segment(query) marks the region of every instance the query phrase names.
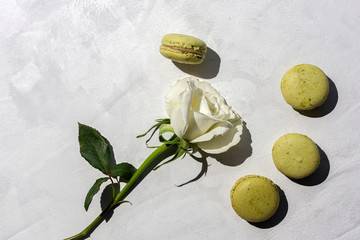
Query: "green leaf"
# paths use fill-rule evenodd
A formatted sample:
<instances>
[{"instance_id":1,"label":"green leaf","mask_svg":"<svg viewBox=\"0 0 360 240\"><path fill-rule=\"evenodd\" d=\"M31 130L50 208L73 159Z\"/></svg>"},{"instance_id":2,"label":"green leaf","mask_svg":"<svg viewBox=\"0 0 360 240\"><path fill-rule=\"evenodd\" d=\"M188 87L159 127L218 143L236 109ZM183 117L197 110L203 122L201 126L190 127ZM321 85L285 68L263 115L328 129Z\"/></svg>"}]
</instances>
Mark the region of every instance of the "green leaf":
<instances>
[{"instance_id":1,"label":"green leaf","mask_svg":"<svg viewBox=\"0 0 360 240\"><path fill-rule=\"evenodd\" d=\"M126 200L121 200L123 201L118 201L117 204L120 204L118 205L125 203L129 203L131 205L133 204L131 202Z\"/></svg>"},{"instance_id":2,"label":"green leaf","mask_svg":"<svg viewBox=\"0 0 360 240\"><path fill-rule=\"evenodd\" d=\"M110 178L107 177L105 178L101 178L97 179L93 186L90 189L86 196L84 206L86 211L87 211L94 195L99 191L100 187L101 184L105 182Z\"/></svg>"},{"instance_id":3,"label":"green leaf","mask_svg":"<svg viewBox=\"0 0 360 240\"><path fill-rule=\"evenodd\" d=\"M100 201L100 203L102 211L106 211L105 210L113 201L116 195L119 194L120 190L120 184L118 183L113 183L115 184L110 183L104 188L101 194Z\"/></svg>"},{"instance_id":4,"label":"green leaf","mask_svg":"<svg viewBox=\"0 0 360 240\"><path fill-rule=\"evenodd\" d=\"M163 124L162 126L161 124L159 131L159 135L162 135L167 132L174 133L174 129L172 128L170 124Z\"/></svg>"},{"instance_id":5,"label":"green leaf","mask_svg":"<svg viewBox=\"0 0 360 240\"><path fill-rule=\"evenodd\" d=\"M120 177L121 180L125 182L128 182L137 170L134 166L128 163L123 162L115 166L111 171L111 176L114 177Z\"/></svg>"},{"instance_id":6,"label":"green leaf","mask_svg":"<svg viewBox=\"0 0 360 240\"><path fill-rule=\"evenodd\" d=\"M152 129L153 131L151 135L150 135L149 139L146 140L146 143L148 143L151 139L155 132L164 124L170 124L170 119L157 119L156 121L157 123L151 127L148 131L143 134L137 136L137 138L139 138L143 137L148 134Z\"/></svg>"},{"instance_id":7,"label":"green leaf","mask_svg":"<svg viewBox=\"0 0 360 240\"><path fill-rule=\"evenodd\" d=\"M97 130L93 128L79 123L79 135L78 137L80 146L80 150L81 156L85 158L94 168L96 168L108 176L109 171L109 167L111 159L111 146L108 140L100 134Z\"/></svg>"},{"instance_id":8,"label":"green leaf","mask_svg":"<svg viewBox=\"0 0 360 240\"><path fill-rule=\"evenodd\" d=\"M161 164L160 164L153 169L154 171L161 167L163 167L162 166L174 161L179 158L183 158L187 155L185 154L191 154L189 151L190 144L189 142L185 140L180 138L178 142L178 140L176 136L173 141L169 141L169 144L177 145L178 147L177 151L171 159ZM164 131L160 130L160 132L164 133L165 132L172 132L172 130L167 129L167 126L163 125L165 130ZM192 144L192 147L197 147L196 144ZM162 141L165 142L167 141ZM175 136L177 135L173 135Z\"/></svg>"},{"instance_id":9,"label":"green leaf","mask_svg":"<svg viewBox=\"0 0 360 240\"><path fill-rule=\"evenodd\" d=\"M186 155L187 151L183 149L180 147L179 146L176 152L173 157L169 160L165 162L160 164L153 169L155 171L159 168L167 164L176 160L177 159L182 157L183 159Z\"/></svg>"}]
</instances>

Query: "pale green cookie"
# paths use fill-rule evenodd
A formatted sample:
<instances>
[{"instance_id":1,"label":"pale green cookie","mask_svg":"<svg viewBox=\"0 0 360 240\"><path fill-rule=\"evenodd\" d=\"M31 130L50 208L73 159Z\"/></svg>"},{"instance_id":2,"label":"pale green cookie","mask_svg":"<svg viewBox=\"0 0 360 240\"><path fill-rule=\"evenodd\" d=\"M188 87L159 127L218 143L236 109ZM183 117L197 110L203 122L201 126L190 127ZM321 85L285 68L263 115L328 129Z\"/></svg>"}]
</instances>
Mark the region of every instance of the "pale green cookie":
<instances>
[{"instance_id":1,"label":"pale green cookie","mask_svg":"<svg viewBox=\"0 0 360 240\"><path fill-rule=\"evenodd\" d=\"M275 142L272 150L272 154L273 160L277 169L285 175L291 178L298 179L303 178L311 174L318 168L320 161L320 157L318 148L316 144L307 136L295 133L291 133L282 136Z\"/></svg>"},{"instance_id":2,"label":"pale green cookie","mask_svg":"<svg viewBox=\"0 0 360 240\"><path fill-rule=\"evenodd\" d=\"M329 82L327 77L321 69L313 65L307 64L302 64L294 67L287 71L284 75L281 82L281 88L282 94L286 102L290 105L295 109L300 110L310 110L323 104L327 98L329 91Z\"/></svg>"},{"instance_id":3,"label":"pale green cookie","mask_svg":"<svg viewBox=\"0 0 360 240\"><path fill-rule=\"evenodd\" d=\"M252 222L260 222L266 220L272 216L276 211L278 207L280 199L277 186L273 182L267 178L262 176L254 175L248 175L237 180L235 184L232 188L230 194L232 206L236 213L242 218L247 221Z\"/></svg>"},{"instance_id":4,"label":"pale green cookie","mask_svg":"<svg viewBox=\"0 0 360 240\"><path fill-rule=\"evenodd\" d=\"M205 58L205 56L207 49L206 43L199 39L191 36L179 34L166 34L161 41L162 45L160 47L160 52L163 56L172 60L176 62L188 64L199 64L203 62Z\"/></svg>"}]
</instances>

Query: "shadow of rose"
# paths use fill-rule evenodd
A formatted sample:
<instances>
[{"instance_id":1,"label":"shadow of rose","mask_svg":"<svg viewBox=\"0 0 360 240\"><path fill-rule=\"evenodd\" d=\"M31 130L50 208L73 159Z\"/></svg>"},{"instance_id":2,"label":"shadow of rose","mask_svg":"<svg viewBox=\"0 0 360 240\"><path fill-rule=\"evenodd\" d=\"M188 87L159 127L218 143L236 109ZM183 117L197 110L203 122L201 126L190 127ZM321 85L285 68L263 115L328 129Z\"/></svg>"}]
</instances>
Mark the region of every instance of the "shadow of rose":
<instances>
[{"instance_id":1,"label":"shadow of rose","mask_svg":"<svg viewBox=\"0 0 360 240\"><path fill-rule=\"evenodd\" d=\"M194 178L182 184L177 186L180 187L188 184L192 182L196 181L206 174L208 169L209 164L208 163L207 158L210 157L215 159L222 164L228 166L232 166L232 167L241 165L244 161L252 155L252 149L251 145L252 141L250 132L246 126L245 121L243 124L243 131L240 142L235 146L229 149L227 152L219 154L209 154L201 150L195 155L190 155L193 159L201 163L202 165L201 169L198 175Z\"/></svg>"},{"instance_id":2,"label":"shadow of rose","mask_svg":"<svg viewBox=\"0 0 360 240\"><path fill-rule=\"evenodd\" d=\"M229 149L227 152L219 154L209 154L209 157L210 156L218 161L222 164L228 166L237 166L241 165L244 161L252 155L252 149L251 145L252 141L250 132L247 127L245 122L244 121L243 128L243 133L242 133L240 142L235 146Z\"/></svg>"}]
</instances>

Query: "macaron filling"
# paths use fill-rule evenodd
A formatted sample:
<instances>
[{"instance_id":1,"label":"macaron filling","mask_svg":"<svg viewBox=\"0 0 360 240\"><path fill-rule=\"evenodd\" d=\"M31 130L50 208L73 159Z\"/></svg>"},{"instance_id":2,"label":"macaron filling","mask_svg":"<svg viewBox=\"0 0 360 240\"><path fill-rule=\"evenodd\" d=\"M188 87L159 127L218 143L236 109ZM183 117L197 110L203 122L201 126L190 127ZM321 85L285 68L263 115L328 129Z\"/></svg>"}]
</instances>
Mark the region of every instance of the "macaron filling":
<instances>
[{"instance_id":1,"label":"macaron filling","mask_svg":"<svg viewBox=\"0 0 360 240\"><path fill-rule=\"evenodd\" d=\"M185 48L176 46L172 46L164 44L162 44L162 46L168 48L184 52L189 53L190 53L203 56L204 55L205 55L204 51L200 49L201 50L196 50L192 48Z\"/></svg>"}]
</instances>

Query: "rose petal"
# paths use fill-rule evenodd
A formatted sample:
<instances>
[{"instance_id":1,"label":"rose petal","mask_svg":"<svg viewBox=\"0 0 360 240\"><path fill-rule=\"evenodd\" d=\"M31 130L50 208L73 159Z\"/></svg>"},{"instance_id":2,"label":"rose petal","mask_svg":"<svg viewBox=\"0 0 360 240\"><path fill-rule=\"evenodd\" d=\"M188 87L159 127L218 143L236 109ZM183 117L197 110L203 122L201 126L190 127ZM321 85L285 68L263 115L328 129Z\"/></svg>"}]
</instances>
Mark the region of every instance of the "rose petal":
<instances>
[{"instance_id":1,"label":"rose petal","mask_svg":"<svg viewBox=\"0 0 360 240\"><path fill-rule=\"evenodd\" d=\"M170 117L171 121L171 125L173 128L176 135L182 138L186 132L189 124L189 116L191 104L192 95L192 91L188 91L181 94L180 93L181 102L183 103L182 105L177 107L178 108L174 108Z\"/></svg>"},{"instance_id":2,"label":"rose petal","mask_svg":"<svg viewBox=\"0 0 360 240\"><path fill-rule=\"evenodd\" d=\"M204 151L211 154L217 154L225 152L231 147L234 146L239 143L241 136L243 128L242 124L242 120L240 119L236 124L236 126L232 128L227 132L223 135L218 136L214 137L211 141L197 143L198 147L199 147Z\"/></svg>"},{"instance_id":3,"label":"rose petal","mask_svg":"<svg viewBox=\"0 0 360 240\"><path fill-rule=\"evenodd\" d=\"M189 123L188 128L183 138L190 141L204 134L205 133L213 126L217 123L222 121L209 117L204 114L197 112L190 111L189 118Z\"/></svg>"},{"instance_id":4,"label":"rose petal","mask_svg":"<svg viewBox=\"0 0 360 240\"><path fill-rule=\"evenodd\" d=\"M221 96L215 88L206 81L200 81L197 79L196 78L195 84L197 88L202 89L202 90L205 96L205 94L207 94L215 96Z\"/></svg>"},{"instance_id":5,"label":"rose petal","mask_svg":"<svg viewBox=\"0 0 360 240\"><path fill-rule=\"evenodd\" d=\"M206 152L211 153L219 153L227 151L231 147L235 145L240 141L240 137L242 133L242 121L239 115L227 104L225 99L206 81L200 81L193 77L189 77L180 80L171 88L166 96L166 109L171 120L171 124L176 134L184 139L195 143Z\"/></svg>"},{"instance_id":6,"label":"rose petal","mask_svg":"<svg viewBox=\"0 0 360 240\"><path fill-rule=\"evenodd\" d=\"M172 128L173 128L176 135L180 137L182 137L186 131L188 124L189 123L185 121L183 115L184 115L181 108L175 108L174 110L173 108L172 114L170 118Z\"/></svg>"},{"instance_id":7,"label":"rose petal","mask_svg":"<svg viewBox=\"0 0 360 240\"><path fill-rule=\"evenodd\" d=\"M192 92L192 87L190 83L192 77L190 77L183 79L179 80L171 87L169 89L165 97L165 107L169 117L172 115L172 112L175 108L182 107L183 103L183 98L184 98L183 94L186 93Z\"/></svg>"},{"instance_id":8,"label":"rose petal","mask_svg":"<svg viewBox=\"0 0 360 240\"><path fill-rule=\"evenodd\" d=\"M206 133L196 138L191 141L193 143L197 143L209 141L215 137L217 136L226 134L233 126L232 124L226 121L222 121L217 123L212 127L213 128Z\"/></svg>"},{"instance_id":9,"label":"rose petal","mask_svg":"<svg viewBox=\"0 0 360 240\"><path fill-rule=\"evenodd\" d=\"M200 112L206 115L211 116L211 111L209 107L208 102L206 98L201 90L202 89L193 89L193 93L192 106L191 110L192 110L195 112Z\"/></svg>"}]
</instances>

